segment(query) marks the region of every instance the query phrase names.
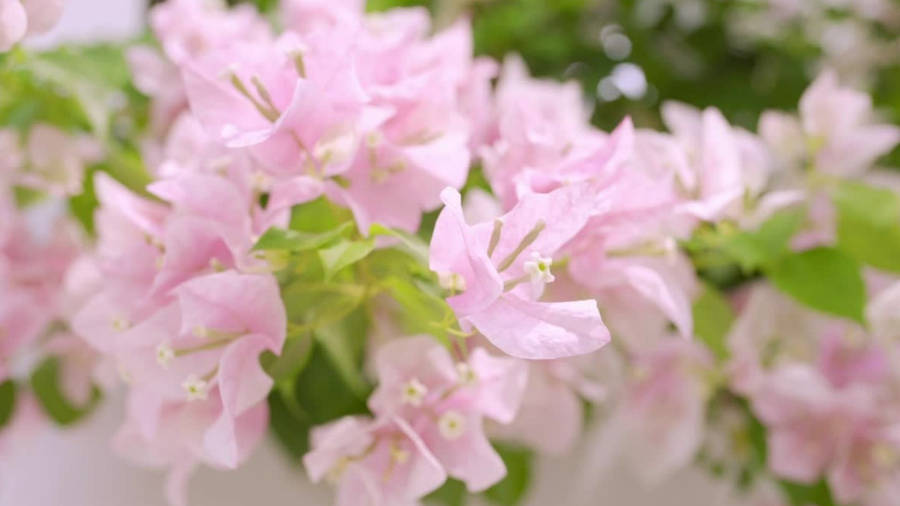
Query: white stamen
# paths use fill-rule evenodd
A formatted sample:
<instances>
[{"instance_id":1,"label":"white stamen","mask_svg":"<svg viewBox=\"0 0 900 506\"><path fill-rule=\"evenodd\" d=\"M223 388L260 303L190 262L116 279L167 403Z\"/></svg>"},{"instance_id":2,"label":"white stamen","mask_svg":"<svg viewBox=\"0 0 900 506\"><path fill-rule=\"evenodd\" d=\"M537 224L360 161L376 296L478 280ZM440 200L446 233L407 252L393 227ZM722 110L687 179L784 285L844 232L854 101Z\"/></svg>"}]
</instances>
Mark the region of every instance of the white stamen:
<instances>
[{"instance_id":1,"label":"white stamen","mask_svg":"<svg viewBox=\"0 0 900 506\"><path fill-rule=\"evenodd\" d=\"M169 364L175 357L175 351L168 343L164 342L159 344L156 350L157 361L162 368L167 368Z\"/></svg>"},{"instance_id":2,"label":"white stamen","mask_svg":"<svg viewBox=\"0 0 900 506\"><path fill-rule=\"evenodd\" d=\"M392 460L396 463L401 465L407 462L410 456L410 452L406 451L396 444L392 444L390 450L390 455Z\"/></svg>"},{"instance_id":3,"label":"white stamen","mask_svg":"<svg viewBox=\"0 0 900 506\"><path fill-rule=\"evenodd\" d=\"M463 435L465 431L465 418L458 412L451 410L444 413L438 421L439 430L442 436L448 440L453 440L457 439Z\"/></svg>"},{"instance_id":4,"label":"white stamen","mask_svg":"<svg viewBox=\"0 0 900 506\"><path fill-rule=\"evenodd\" d=\"M127 330L131 326L130 322L126 319L119 317L115 317L111 323L112 327L115 331L120 332Z\"/></svg>"},{"instance_id":5,"label":"white stamen","mask_svg":"<svg viewBox=\"0 0 900 506\"><path fill-rule=\"evenodd\" d=\"M464 385L472 385L477 381L477 377L474 371L468 363L462 362L458 362L456 366L457 373L459 374L460 382Z\"/></svg>"},{"instance_id":6,"label":"white stamen","mask_svg":"<svg viewBox=\"0 0 900 506\"><path fill-rule=\"evenodd\" d=\"M443 289L458 293L466 291L466 280L459 274L451 272L443 272L438 274L439 284Z\"/></svg>"},{"instance_id":7,"label":"white stamen","mask_svg":"<svg viewBox=\"0 0 900 506\"><path fill-rule=\"evenodd\" d=\"M551 272L552 258L543 257L536 251L531 254L531 260L524 262L523 267L525 272L529 275L532 288L532 293L534 297L539 297L543 290L546 284L555 281L555 277Z\"/></svg>"},{"instance_id":8,"label":"white stamen","mask_svg":"<svg viewBox=\"0 0 900 506\"><path fill-rule=\"evenodd\" d=\"M409 404L413 406L420 406L427 392L427 387L417 379L413 378L403 385L401 396L403 404Z\"/></svg>"},{"instance_id":9,"label":"white stamen","mask_svg":"<svg viewBox=\"0 0 900 506\"><path fill-rule=\"evenodd\" d=\"M207 400L209 385L207 381L192 374L193 375L188 376L182 384L182 386L187 393L187 400L191 401L198 400Z\"/></svg>"}]
</instances>

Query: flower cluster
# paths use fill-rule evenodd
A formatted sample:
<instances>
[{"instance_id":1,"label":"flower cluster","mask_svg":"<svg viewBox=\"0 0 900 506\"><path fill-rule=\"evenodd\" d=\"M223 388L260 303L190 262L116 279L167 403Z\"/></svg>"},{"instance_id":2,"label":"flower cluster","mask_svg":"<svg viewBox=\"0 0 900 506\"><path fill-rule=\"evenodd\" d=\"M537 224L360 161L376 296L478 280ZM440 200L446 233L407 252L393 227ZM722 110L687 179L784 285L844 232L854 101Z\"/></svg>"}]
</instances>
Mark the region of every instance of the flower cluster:
<instances>
[{"instance_id":1,"label":"flower cluster","mask_svg":"<svg viewBox=\"0 0 900 506\"><path fill-rule=\"evenodd\" d=\"M796 113L767 111L755 132L730 124L721 111L667 101L660 109L666 132L638 127L627 117L609 133L593 126L579 85L532 78L523 60L511 55L501 63L474 55L471 27L465 19L435 31L424 8L368 13L362 0L282 0L277 31L255 8L195 0L169 0L150 8L150 26L159 44L129 47L126 58L134 87L149 98L146 127L133 139L126 129L81 134L91 120L64 129L37 121L0 132L0 390L30 374L34 396L57 421L75 421L47 406L46 369L28 361L30 349L55 362L65 399L82 408L122 383L127 416L112 440L119 453L140 464L168 469L167 500L175 506L187 504L187 477L199 465L231 470L243 464L270 427L305 467L311 480L334 483L338 504L414 505L452 479L472 493L487 491L508 475L499 441L549 455L567 453L584 433L591 459L584 480L614 457L624 459L649 482L696 463L783 501L774 483L798 487L822 485L837 503L895 505L900 481L900 329L900 186L894 174L874 166L900 142L900 128L880 121L868 95L843 85L835 73L823 70L803 95ZM59 2L0 1L0 48L13 44ZM0 423L2 444L37 411L31 396L7 409L0 394ZM143 161L131 176L113 155L130 149ZM61 211L66 203L83 229Z\"/></svg>"}]
</instances>

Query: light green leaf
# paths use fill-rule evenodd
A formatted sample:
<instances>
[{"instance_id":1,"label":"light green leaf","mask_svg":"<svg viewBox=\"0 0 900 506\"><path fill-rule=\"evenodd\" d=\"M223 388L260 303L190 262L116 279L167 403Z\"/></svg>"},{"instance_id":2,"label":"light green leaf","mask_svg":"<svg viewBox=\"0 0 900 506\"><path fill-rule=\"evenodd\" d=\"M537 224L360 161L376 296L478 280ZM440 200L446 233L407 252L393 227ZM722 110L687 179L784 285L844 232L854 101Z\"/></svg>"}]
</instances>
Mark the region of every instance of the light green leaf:
<instances>
[{"instance_id":1,"label":"light green leaf","mask_svg":"<svg viewBox=\"0 0 900 506\"><path fill-rule=\"evenodd\" d=\"M866 294L860 266L856 260L837 249L825 247L821 247L799 253L788 255L765 271L779 289L812 308L835 315L848 318L863 323L863 313L866 301Z\"/></svg>"},{"instance_id":2,"label":"light green leaf","mask_svg":"<svg viewBox=\"0 0 900 506\"><path fill-rule=\"evenodd\" d=\"M878 268L894 272L900 272L900 198L891 190L873 187L857 182L843 182L836 187L833 198L837 211L837 227L838 247L860 261Z\"/></svg>"},{"instance_id":3,"label":"light green leaf","mask_svg":"<svg viewBox=\"0 0 900 506\"><path fill-rule=\"evenodd\" d=\"M252 249L256 250L274 250L305 251L319 248L331 243L339 238L348 236L353 228L352 222L345 222L336 228L320 233L311 233L293 230L288 230L276 227L269 228L259 239Z\"/></svg>"},{"instance_id":4,"label":"light green leaf","mask_svg":"<svg viewBox=\"0 0 900 506\"><path fill-rule=\"evenodd\" d=\"M806 213L793 209L777 213L762 224L757 230L740 232L725 239L722 244L723 250L733 258L745 272L755 270L775 261L787 251L790 240L803 222Z\"/></svg>"},{"instance_id":5,"label":"light green leaf","mask_svg":"<svg viewBox=\"0 0 900 506\"><path fill-rule=\"evenodd\" d=\"M346 222L352 222L352 215L350 211L334 204L324 197L292 207L291 214L290 229L310 233L323 233L337 228Z\"/></svg>"},{"instance_id":6,"label":"light green leaf","mask_svg":"<svg viewBox=\"0 0 900 506\"><path fill-rule=\"evenodd\" d=\"M339 271L361 260L374 250L375 244L374 238L359 241L343 240L332 246L319 250L319 257L322 262L325 272L326 279L330 279Z\"/></svg>"},{"instance_id":7,"label":"light green leaf","mask_svg":"<svg viewBox=\"0 0 900 506\"><path fill-rule=\"evenodd\" d=\"M391 237L399 240L399 244L401 248L412 256L423 265L428 265L429 257L429 246L422 239L415 235L400 230L392 229L376 223L370 226L369 233L371 237Z\"/></svg>"},{"instance_id":8,"label":"light green leaf","mask_svg":"<svg viewBox=\"0 0 900 506\"><path fill-rule=\"evenodd\" d=\"M311 331L342 319L355 309L363 300L366 288L360 285L339 283L318 283L296 282L282 288L282 296L290 324L290 332Z\"/></svg>"},{"instance_id":9,"label":"light green leaf","mask_svg":"<svg viewBox=\"0 0 900 506\"><path fill-rule=\"evenodd\" d=\"M726 338L734 319L734 312L731 306L722 294L712 286L705 286L703 293L694 301L693 308L694 331L696 335L713 353L720 361L728 358L728 349L726 343Z\"/></svg>"}]
</instances>

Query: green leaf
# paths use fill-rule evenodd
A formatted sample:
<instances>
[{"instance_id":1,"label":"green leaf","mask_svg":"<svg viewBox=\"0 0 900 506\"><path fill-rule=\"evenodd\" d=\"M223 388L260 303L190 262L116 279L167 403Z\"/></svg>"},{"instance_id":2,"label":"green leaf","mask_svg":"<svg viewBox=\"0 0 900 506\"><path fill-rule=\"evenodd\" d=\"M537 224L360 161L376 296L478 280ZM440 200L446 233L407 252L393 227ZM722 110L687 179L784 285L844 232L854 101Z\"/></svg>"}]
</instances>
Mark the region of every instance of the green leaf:
<instances>
[{"instance_id":1,"label":"green leaf","mask_svg":"<svg viewBox=\"0 0 900 506\"><path fill-rule=\"evenodd\" d=\"M12 380L7 380L0 384L0 428L4 427L12 418L15 409L17 394L17 384Z\"/></svg>"},{"instance_id":2,"label":"green leaf","mask_svg":"<svg viewBox=\"0 0 900 506\"><path fill-rule=\"evenodd\" d=\"M464 483L450 477L441 487L424 498L424 500L427 504L431 504L447 506L463 506L467 503L468 494Z\"/></svg>"},{"instance_id":3,"label":"green leaf","mask_svg":"<svg viewBox=\"0 0 900 506\"><path fill-rule=\"evenodd\" d=\"M48 416L60 425L70 425L78 421L91 412L99 402L101 395L100 389L94 388L90 399L86 405L80 406L75 405L66 397L61 388L59 371L60 363L57 358L48 358L33 371L31 378L31 384L32 390L43 409Z\"/></svg>"},{"instance_id":4,"label":"green leaf","mask_svg":"<svg viewBox=\"0 0 900 506\"><path fill-rule=\"evenodd\" d=\"M266 350L260 358L261 364L268 375L272 377L275 383L280 384L293 381L306 365L311 355L313 340L309 332L301 332L288 335L280 356Z\"/></svg>"},{"instance_id":5,"label":"green leaf","mask_svg":"<svg viewBox=\"0 0 900 506\"><path fill-rule=\"evenodd\" d=\"M275 250L304 251L317 249L334 241L339 238L348 236L353 228L353 222L344 222L336 228L320 233L312 233L293 230L288 230L276 227L269 228L259 239L252 249L256 250Z\"/></svg>"},{"instance_id":6,"label":"green leaf","mask_svg":"<svg viewBox=\"0 0 900 506\"><path fill-rule=\"evenodd\" d=\"M324 268L326 279L330 279L339 271L361 260L374 250L375 246L374 238L357 241L343 240L332 246L319 250L319 256Z\"/></svg>"},{"instance_id":7,"label":"green leaf","mask_svg":"<svg viewBox=\"0 0 900 506\"><path fill-rule=\"evenodd\" d=\"M292 207L289 229L311 233L323 233L337 228L347 221L352 222L352 215L350 211L332 203L323 197L312 201Z\"/></svg>"},{"instance_id":8,"label":"green leaf","mask_svg":"<svg viewBox=\"0 0 900 506\"><path fill-rule=\"evenodd\" d=\"M341 375L344 381L357 395L364 397L368 394L369 385L362 373L369 323L366 313L361 310L356 310L341 320L318 328L315 333L316 341L331 359L332 363Z\"/></svg>"},{"instance_id":9,"label":"green leaf","mask_svg":"<svg viewBox=\"0 0 900 506\"><path fill-rule=\"evenodd\" d=\"M533 454L531 450L515 446L503 444L493 444L500 455L507 469L507 474L505 478L484 492L484 496L492 503L502 506L515 506L521 503L529 488L533 472L532 466L533 462Z\"/></svg>"},{"instance_id":10,"label":"green leaf","mask_svg":"<svg viewBox=\"0 0 900 506\"><path fill-rule=\"evenodd\" d=\"M714 288L707 285L700 297L695 300L692 309L695 335L710 349L717 358L724 361L728 358L728 349L726 345L726 338L735 317L732 307L722 294Z\"/></svg>"},{"instance_id":11,"label":"green leaf","mask_svg":"<svg viewBox=\"0 0 900 506\"><path fill-rule=\"evenodd\" d=\"M821 247L786 256L766 271L776 287L807 305L818 310L864 323L863 313L866 301L866 294L860 266L856 260L837 249L826 247Z\"/></svg>"},{"instance_id":12,"label":"green leaf","mask_svg":"<svg viewBox=\"0 0 900 506\"><path fill-rule=\"evenodd\" d=\"M415 280L401 277L390 277L380 283L400 306L394 318L400 323L407 334L429 333L446 343L449 342L448 327L456 321L452 310L443 298L429 291L424 284Z\"/></svg>"},{"instance_id":13,"label":"green leaf","mask_svg":"<svg viewBox=\"0 0 900 506\"><path fill-rule=\"evenodd\" d=\"M878 268L894 272L900 272L900 198L892 190L868 186L857 182L843 182L837 186L833 195L833 200L837 210L837 229L838 247L860 261Z\"/></svg>"},{"instance_id":14,"label":"green leaf","mask_svg":"<svg viewBox=\"0 0 900 506\"><path fill-rule=\"evenodd\" d=\"M371 237L377 237L381 236L394 238L399 240L399 244L402 250L408 253L423 265L428 265L429 257L429 246L422 239L415 235L400 230L392 229L376 223L370 226L369 233Z\"/></svg>"},{"instance_id":15,"label":"green leaf","mask_svg":"<svg viewBox=\"0 0 900 506\"><path fill-rule=\"evenodd\" d=\"M282 296L286 309L289 321L293 327L289 326L290 332L311 331L342 319L359 306L365 296L365 287L355 284L333 283L309 283L300 281L290 284L282 289Z\"/></svg>"},{"instance_id":16,"label":"green leaf","mask_svg":"<svg viewBox=\"0 0 900 506\"><path fill-rule=\"evenodd\" d=\"M293 398L293 391L288 396L282 389L275 389L269 394L268 401L270 416L269 426L277 440L290 457L299 462L309 449L308 434L313 425L308 415L299 406Z\"/></svg>"},{"instance_id":17,"label":"green leaf","mask_svg":"<svg viewBox=\"0 0 900 506\"><path fill-rule=\"evenodd\" d=\"M745 272L760 268L775 261L787 251L790 240L803 222L805 216L804 212L797 210L787 210L775 214L754 231L744 231L726 238L722 245L723 250L735 259Z\"/></svg>"},{"instance_id":18,"label":"green leaf","mask_svg":"<svg viewBox=\"0 0 900 506\"><path fill-rule=\"evenodd\" d=\"M782 480L779 484L793 506L806 506L810 505L821 506L836 506L827 483L823 480L811 485L800 484Z\"/></svg>"},{"instance_id":19,"label":"green leaf","mask_svg":"<svg viewBox=\"0 0 900 506\"><path fill-rule=\"evenodd\" d=\"M308 413L310 424L317 425L325 423L347 415L367 413L366 401L367 395L360 395L350 386L326 349L318 341L314 344L312 353L308 364L298 376L294 385L294 399L303 412Z\"/></svg>"}]
</instances>

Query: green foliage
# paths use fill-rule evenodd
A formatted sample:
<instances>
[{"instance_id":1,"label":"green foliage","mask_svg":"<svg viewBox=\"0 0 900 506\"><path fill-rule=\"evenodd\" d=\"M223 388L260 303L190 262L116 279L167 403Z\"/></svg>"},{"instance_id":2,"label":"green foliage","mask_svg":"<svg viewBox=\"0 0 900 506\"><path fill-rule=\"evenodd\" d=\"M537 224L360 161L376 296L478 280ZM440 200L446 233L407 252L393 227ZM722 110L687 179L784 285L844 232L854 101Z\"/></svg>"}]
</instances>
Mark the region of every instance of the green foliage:
<instances>
[{"instance_id":1,"label":"green foliage","mask_svg":"<svg viewBox=\"0 0 900 506\"><path fill-rule=\"evenodd\" d=\"M861 262L877 268L900 273L900 198L891 190L873 187L861 183L847 181L839 184L835 189L833 198L837 211L837 231L838 245L841 249Z\"/></svg>"},{"instance_id":2,"label":"green foliage","mask_svg":"<svg viewBox=\"0 0 900 506\"><path fill-rule=\"evenodd\" d=\"M440 505L445 506L464 506L468 499L469 495L463 482L450 477L439 489L428 495L425 499L426 504Z\"/></svg>"},{"instance_id":3,"label":"green foliage","mask_svg":"<svg viewBox=\"0 0 900 506\"><path fill-rule=\"evenodd\" d=\"M726 238L722 245L723 250L732 257L745 272L751 271L762 268L776 260L787 251L790 240L803 223L805 215L801 210L788 210L776 214L767 220L756 230L739 232Z\"/></svg>"},{"instance_id":4,"label":"green foliage","mask_svg":"<svg viewBox=\"0 0 900 506\"><path fill-rule=\"evenodd\" d=\"M763 268L778 261L783 255L787 254L790 240L803 223L805 212L795 209L788 209L775 214L754 230L740 230L731 223L705 224L698 228L690 239L682 243L702 278L719 289L728 289L760 274Z\"/></svg>"},{"instance_id":5,"label":"green foliage","mask_svg":"<svg viewBox=\"0 0 900 506\"><path fill-rule=\"evenodd\" d=\"M287 230L276 227L269 228L260 238L254 246L253 250L270 250L305 251L319 248L331 244L339 238L347 237L353 229L353 223L345 222L336 228L318 233L312 233L295 230Z\"/></svg>"},{"instance_id":6,"label":"green foliage","mask_svg":"<svg viewBox=\"0 0 900 506\"><path fill-rule=\"evenodd\" d=\"M308 415L311 422L316 425L325 423L347 415L367 413L366 402L368 391L360 392L351 382L321 341L317 341L307 365L298 376L293 387L293 400Z\"/></svg>"},{"instance_id":7,"label":"green foliage","mask_svg":"<svg viewBox=\"0 0 900 506\"><path fill-rule=\"evenodd\" d=\"M286 390L280 389L274 389L268 397L268 402L270 414L270 427L274 436L281 446L292 459L299 462L309 449L308 434L313 425L309 417L288 394Z\"/></svg>"},{"instance_id":8,"label":"green foliage","mask_svg":"<svg viewBox=\"0 0 900 506\"><path fill-rule=\"evenodd\" d=\"M339 271L352 265L366 257L375 248L375 243L374 239L367 239L358 241L342 240L332 246L318 250L319 257L322 262L325 272L326 279L330 279Z\"/></svg>"},{"instance_id":9,"label":"green foliage","mask_svg":"<svg viewBox=\"0 0 900 506\"><path fill-rule=\"evenodd\" d=\"M9 423L15 410L18 386L13 380L6 380L0 384L0 430Z\"/></svg>"},{"instance_id":10,"label":"green foliage","mask_svg":"<svg viewBox=\"0 0 900 506\"><path fill-rule=\"evenodd\" d=\"M694 323L694 333L710 350L721 361L728 359L728 349L726 343L726 338L735 317L733 308L721 293L711 286L705 286L701 296L694 301L692 311Z\"/></svg>"},{"instance_id":11,"label":"green foliage","mask_svg":"<svg viewBox=\"0 0 900 506\"><path fill-rule=\"evenodd\" d=\"M791 506L806 506L810 505L821 506L836 506L827 483L823 480L811 485L800 484L781 480L779 484L782 490L790 501Z\"/></svg>"},{"instance_id":12,"label":"green foliage","mask_svg":"<svg viewBox=\"0 0 900 506\"><path fill-rule=\"evenodd\" d=\"M44 411L53 421L60 425L70 425L80 420L91 412L101 399L100 389L94 388L90 399L86 405L82 406L76 405L65 396L60 383L60 361L56 358L51 357L42 362L33 372L31 378L31 388Z\"/></svg>"},{"instance_id":13,"label":"green foliage","mask_svg":"<svg viewBox=\"0 0 900 506\"><path fill-rule=\"evenodd\" d=\"M504 479L484 492L484 496L492 503L501 506L515 506L521 503L529 488L533 473L533 463L534 455L531 450L515 446L503 444L493 444L502 458L508 472Z\"/></svg>"},{"instance_id":14,"label":"green foliage","mask_svg":"<svg viewBox=\"0 0 900 506\"><path fill-rule=\"evenodd\" d=\"M864 319L863 313L866 301L866 294L860 266L856 260L836 248L820 247L810 250L788 255L766 270L767 274L776 287L803 303L815 309L862 323Z\"/></svg>"}]
</instances>

